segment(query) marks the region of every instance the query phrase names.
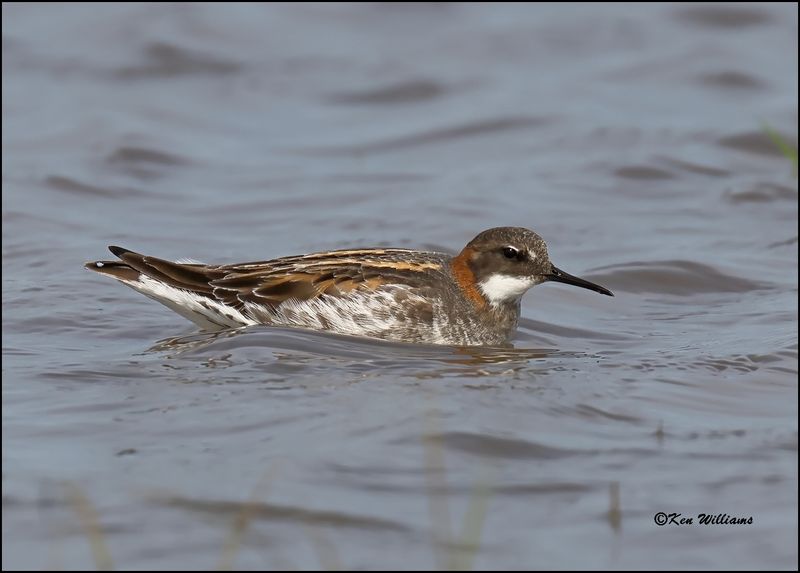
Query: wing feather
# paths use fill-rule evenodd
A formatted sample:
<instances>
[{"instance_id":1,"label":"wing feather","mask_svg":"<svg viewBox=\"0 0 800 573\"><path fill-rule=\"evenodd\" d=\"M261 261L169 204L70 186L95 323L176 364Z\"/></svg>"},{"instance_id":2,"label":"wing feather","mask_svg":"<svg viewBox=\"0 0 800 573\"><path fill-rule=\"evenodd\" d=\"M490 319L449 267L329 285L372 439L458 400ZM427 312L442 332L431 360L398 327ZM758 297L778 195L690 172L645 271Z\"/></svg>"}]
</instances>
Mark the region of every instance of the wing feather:
<instances>
[{"instance_id":1,"label":"wing feather","mask_svg":"<svg viewBox=\"0 0 800 573\"><path fill-rule=\"evenodd\" d=\"M222 265L175 262L143 255L120 247L108 247L123 261L112 268L120 275L120 265L171 286L198 294L237 309L248 308L252 305L259 305L273 310L288 300L305 301L324 296L340 297L356 291L375 291L387 285L401 285L411 289L430 286L432 275L443 271L448 255L399 249L354 249L285 257L267 261ZM91 270L103 271L101 267Z\"/></svg>"}]
</instances>

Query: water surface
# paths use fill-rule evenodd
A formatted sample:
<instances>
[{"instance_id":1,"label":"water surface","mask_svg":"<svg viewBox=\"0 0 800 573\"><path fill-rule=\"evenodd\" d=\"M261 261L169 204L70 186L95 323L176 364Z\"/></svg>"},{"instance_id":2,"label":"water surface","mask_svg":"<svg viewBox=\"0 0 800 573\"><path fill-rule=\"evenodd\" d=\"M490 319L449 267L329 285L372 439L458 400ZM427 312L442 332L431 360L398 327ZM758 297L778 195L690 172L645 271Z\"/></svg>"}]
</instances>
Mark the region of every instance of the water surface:
<instances>
[{"instance_id":1,"label":"water surface","mask_svg":"<svg viewBox=\"0 0 800 573\"><path fill-rule=\"evenodd\" d=\"M423 568L469 565L479 568L797 568L797 180L790 164L763 130L764 124L797 141L797 5L718 6L656 5L3 5L3 568L217 568ZM161 257L232 263L324 249L387 245L456 251L481 230L500 224L532 227L545 237L558 267L613 289L615 298L554 284L539 286L524 299L522 323L512 349L467 349L405 345L265 327L208 335L143 296L81 268L113 243ZM751 526L656 526L658 512L754 517Z\"/></svg>"}]
</instances>

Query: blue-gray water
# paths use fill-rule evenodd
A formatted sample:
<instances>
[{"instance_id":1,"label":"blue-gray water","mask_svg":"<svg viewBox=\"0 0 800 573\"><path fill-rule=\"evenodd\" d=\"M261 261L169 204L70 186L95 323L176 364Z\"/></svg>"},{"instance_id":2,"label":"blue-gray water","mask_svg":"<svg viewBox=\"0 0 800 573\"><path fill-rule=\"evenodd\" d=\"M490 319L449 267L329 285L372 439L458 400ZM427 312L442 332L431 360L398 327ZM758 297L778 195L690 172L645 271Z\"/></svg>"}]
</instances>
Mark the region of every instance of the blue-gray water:
<instances>
[{"instance_id":1,"label":"blue-gray water","mask_svg":"<svg viewBox=\"0 0 800 573\"><path fill-rule=\"evenodd\" d=\"M690 6L686 5L3 5L3 569L80 568L111 564L118 568L421 568L471 565L477 568L797 568L797 181L790 162L764 132L764 125L797 142L797 5ZM334 248L387 245L458 250L479 231L499 224L532 227L546 239L558 267L612 288L615 299L553 283L535 288L523 301L524 318L513 349L462 349L409 346L264 327L214 337L195 333L190 323L143 296L81 268L84 261L108 257L105 246L112 243L161 257L234 262ZM658 511L694 516L701 512L753 518L752 525L655 525Z\"/></svg>"}]
</instances>

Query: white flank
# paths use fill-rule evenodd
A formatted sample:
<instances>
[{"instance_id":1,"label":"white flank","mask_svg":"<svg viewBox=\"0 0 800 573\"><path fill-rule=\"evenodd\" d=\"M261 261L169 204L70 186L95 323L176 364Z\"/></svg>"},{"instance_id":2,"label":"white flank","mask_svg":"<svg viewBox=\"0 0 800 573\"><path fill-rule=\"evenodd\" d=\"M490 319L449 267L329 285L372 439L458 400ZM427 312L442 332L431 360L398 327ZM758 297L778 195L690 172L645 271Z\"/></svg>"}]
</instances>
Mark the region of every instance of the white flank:
<instances>
[{"instance_id":1,"label":"white flank","mask_svg":"<svg viewBox=\"0 0 800 573\"><path fill-rule=\"evenodd\" d=\"M275 310L267 310L263 306L249 302L245 304L248 314L261 322L281 326L301 327L319 330L326 330L344 334L370 336L386 336L387 332L407 326L408 319L397 315L398 306L395 296L403 287L389 287L382 290L367 292L354 291L344 296L324 296L302 301L290 299L282 303ZM423 302L421 297L409 293L407 298L409 302Z\"/></svg>"},{"instance_id":2,"label":"white flank","mask_svg":"<svg viewBox=\"0 0 800 573\"><path fill-rule=\"evenodd\" d=\"M203 328L213 329L260 324L308 328L354 335L386 337L388 333L411 326L407 315L398 315L396 295L405 288L401 287L390 287L383 290L364 292L355 291L345 296L325 296L303 301L289 299L275 308L247 301L241 311L204 296L170 286L142 274L137 281L121 281L150 298L154 299ZM436 343L448 342L435 324L433 329L426 341ZM408 292L405 300L411 303L422 303L424 298Z\"/></svg>"},{"instance_id":3,"label":"white flank","mask_svg":"<svg viewBox=\"0 0 800 573\"><path fill-rule=\"evenodd\" d=\"M487 279L479 283L479 288L493 306L505 302L516 300L522 297L526 291L536 284L536 280L526 277L517 277L501 274L493 274Z\"/></svg>"},{"instance_id":4,"label":"white flank","mask_svg":"<svg viewBox=\"0 0 800 573\"><path fill-rule=\"evenodd\" d=\"M239 311L203 296L167 285L141 274L137 281L121 281L129 286L149 297L160 302L177 313L204 328L216 329L222 327L234 327L257 324L256 320L243 314Z\"/></svg>"}]
</instances>

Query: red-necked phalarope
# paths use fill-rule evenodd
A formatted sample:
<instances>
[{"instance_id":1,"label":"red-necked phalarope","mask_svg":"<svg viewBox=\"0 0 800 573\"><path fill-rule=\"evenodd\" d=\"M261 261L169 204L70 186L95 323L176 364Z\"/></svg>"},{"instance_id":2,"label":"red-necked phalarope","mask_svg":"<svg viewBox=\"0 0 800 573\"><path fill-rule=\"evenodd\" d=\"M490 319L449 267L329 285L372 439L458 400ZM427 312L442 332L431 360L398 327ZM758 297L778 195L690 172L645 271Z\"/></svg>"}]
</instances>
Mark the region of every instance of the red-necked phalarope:
<instances>
[{"instance_id":1,"label":"red-necked phalarope","mask_svg":"<svg viewBox=\"0 0 800 573\"><path fill-rule=\"evenodd\" d=\"M544 240L537 234L524 228L502 227L481 232L457 255L392 248L352 249L285 257L267 261L224 265L172 262L139 254L120 247L108 247L121 261L101 261L86 263L86 268L110 276L165 305L204 328L215 329L260 324L306 328L410 342L461 345L497 345L507 343L514 334L520 314L520 299L529 288L546 281L562 282L612 296L608 289L561 271L550 262Z\"/></svg>"}]
</instances>

